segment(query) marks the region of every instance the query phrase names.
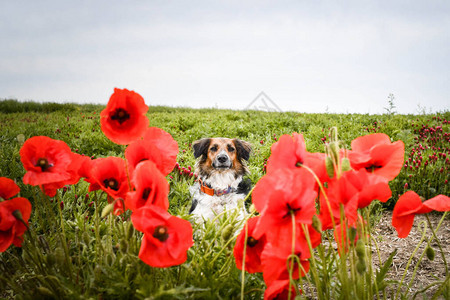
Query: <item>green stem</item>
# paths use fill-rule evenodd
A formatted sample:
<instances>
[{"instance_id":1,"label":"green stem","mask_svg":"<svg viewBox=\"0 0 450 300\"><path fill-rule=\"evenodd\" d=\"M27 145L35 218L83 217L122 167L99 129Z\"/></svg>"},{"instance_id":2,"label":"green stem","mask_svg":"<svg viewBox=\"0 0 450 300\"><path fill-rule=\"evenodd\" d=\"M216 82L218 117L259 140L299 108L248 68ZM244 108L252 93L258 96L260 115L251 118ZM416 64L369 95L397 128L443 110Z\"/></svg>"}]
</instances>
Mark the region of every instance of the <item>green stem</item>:
<instances>
[{"instance_id":1,"label":"green stem","mask_svg":"<svg viewBox=\"0 0 450 300\"><path fill-rule=\"evenodd\" d=\"M245 234L243 254L242 264L241 275L241 300L244 300L244 294L245 282L244 284L245 276L245 267L246 253L248 234L248 226L246 223L244 227L245 229Z\"/></svg>"},{"instance_id":2,"label":"green stem","mask_svg":"<svg viewBox=\"0 0 450 300\"><path fill-rule=\"evenodd\" d=\"M430 220L428 214L425 215L429 226L432 232L432 234L437 243L440 250L441 255L444 263L445 268L445 272L447 275L448 271L448 268L446 258L440 242L436 235L435 230L434 230ZM447 213L446 211L441 219L441 221L444 219ZM429 242L430 244L433 240L433 237ZM440 224L443 222L440 222L439 225L440 227Z\"/></svg>"},{"instance_id":3,"label":"green stem","mask_svg":"<svg viewBox=\"0 0 450 300\"><path fill-rule=\"evenodd\" d=\"M415 249L409 259L406 266L400 283L398 286L394 300L396 300L397 299L399 294L409 267L411 263L413 258L419 249L425 238L427 229L427 224L423 221L418 224L423 224L423 233L421 238Z\"/></svg>"}]
</instances>

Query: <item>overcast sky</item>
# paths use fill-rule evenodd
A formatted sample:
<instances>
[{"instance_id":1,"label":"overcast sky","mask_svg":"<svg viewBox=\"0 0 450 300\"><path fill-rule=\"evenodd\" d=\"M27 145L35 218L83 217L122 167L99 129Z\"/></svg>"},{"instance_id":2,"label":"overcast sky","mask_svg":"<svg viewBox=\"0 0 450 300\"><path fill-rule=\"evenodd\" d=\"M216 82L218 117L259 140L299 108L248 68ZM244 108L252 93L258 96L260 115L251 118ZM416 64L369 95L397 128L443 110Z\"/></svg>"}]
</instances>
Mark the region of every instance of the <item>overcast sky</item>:
<instances>
[{"instance_id":1,"label":"overcast sky","mask_svg":"<svg viewBox=\"0 0 450 300\"><path fill-rule=\"evenodd\" d=\"M114 87L131 89L142 95L148 105L158 105L244 109L263 90L283 111L291 110L303 112L382 113L388 105L388 95L393 92L398 113L417 113L420 108L435 111L450 110L450 1L262 1L207 1L12 1L0 0L0 98L56 102L106 103Z\"/></svg>"}]
</instances>

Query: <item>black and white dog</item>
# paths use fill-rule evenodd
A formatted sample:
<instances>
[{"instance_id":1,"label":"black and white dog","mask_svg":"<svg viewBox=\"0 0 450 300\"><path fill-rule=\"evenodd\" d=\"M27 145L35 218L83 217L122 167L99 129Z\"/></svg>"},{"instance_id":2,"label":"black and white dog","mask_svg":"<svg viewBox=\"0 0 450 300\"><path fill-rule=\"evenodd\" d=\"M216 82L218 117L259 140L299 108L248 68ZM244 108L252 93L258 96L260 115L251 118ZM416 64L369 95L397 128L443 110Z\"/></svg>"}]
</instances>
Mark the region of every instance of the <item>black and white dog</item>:
<instances>
[{"instance_id":1,"label":"black and white dog","mask_svg":"<svg viewBox=\"0 0 450 300\"><path fill-rule=\"evenodd\" d=\"M195 167L195 173L198 177L198 181L189 189L193 200L190 212L194 217L197 222L214 219L215 216L223 212L238 208L238 203L244 199L250 190L251 185L249 180L244 180L243 177L249 173L246 163L250 157L251 145L247 142L238 139L218 138L206 138L196 141L192 144L194 156L197 159ZM240 220L244 219L246 212L244 203L242 203L238 218Z\"/></svg>"}]
</instances>

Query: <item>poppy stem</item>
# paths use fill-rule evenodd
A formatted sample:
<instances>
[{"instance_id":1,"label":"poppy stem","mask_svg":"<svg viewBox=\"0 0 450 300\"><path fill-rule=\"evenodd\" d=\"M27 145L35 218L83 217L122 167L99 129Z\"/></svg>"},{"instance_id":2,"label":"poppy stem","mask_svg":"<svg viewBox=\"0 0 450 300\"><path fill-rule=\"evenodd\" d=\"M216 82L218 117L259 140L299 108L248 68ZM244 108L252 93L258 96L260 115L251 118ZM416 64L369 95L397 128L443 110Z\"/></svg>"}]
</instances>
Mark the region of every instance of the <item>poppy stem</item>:
<instances>
[{"instance_id":1,"label":"poppy stem","mask_svg":"<svg viewBox=\"0 0 450 300\"><path fill-rule=\"evenodd\" d=\"M327 206L328 210L329 210L332 223L333 227L334 230L336 227L332 210L331 205L328 198L324 188L320 180L312 169L302 164L301 167L304 168L310 172L313 176L318 184L320 192L322 193L325 199Z\"/></svg>"},{"instance_id":2,"label":"poppy stem","mask_svg":"<svg viewBox=\"0 0 450 300\"><path fill-rule=\"evenodd\" d=\"M398 286L394 300L396 300L397 299L400 292L400 288L402 287L404 280L408 270L413 258L419 249L425 238L427 229L427 225L426 222L423 221L419 223L419 227L422 223L423 229L423 231L422 236L416 247L410 257L405 268L405 271L404 271L399 285Z\"/></svg>"},{"instance_id":3,"label":"poppy stem","mask_svg":"<svg viewBox=\"0 0 450 300\"><path fill-rule=\"evenodd\" d=\"M245 277L245 269L246 253L248 234L248 224L247 222L244 226L245 230L245 235L243 253L242 265L241 274L241 300L244 300L244 296L245 282L244 283Z\"/></svg>"},{"instance_id":4,"label":"poppy stem","mask_svg":"<svg viewBox=\"0 0 450 300\"><path fill-rule=\"evenodd\" d=\"M440 242L436 235L435 230L434 230L430 220L428 214L425 214L428 224L432 232L432 234L433 236L429 241L428 243L430 243L433 241L433 237L436 241L441 253L442 258L444 263L445 269L445 273L448 274L448 267L444 252L443 250ZM445 212L440 221L438 226L440 227L442 220L444 220L447 213L448 212Z\"/></svg>"}]
</instances>

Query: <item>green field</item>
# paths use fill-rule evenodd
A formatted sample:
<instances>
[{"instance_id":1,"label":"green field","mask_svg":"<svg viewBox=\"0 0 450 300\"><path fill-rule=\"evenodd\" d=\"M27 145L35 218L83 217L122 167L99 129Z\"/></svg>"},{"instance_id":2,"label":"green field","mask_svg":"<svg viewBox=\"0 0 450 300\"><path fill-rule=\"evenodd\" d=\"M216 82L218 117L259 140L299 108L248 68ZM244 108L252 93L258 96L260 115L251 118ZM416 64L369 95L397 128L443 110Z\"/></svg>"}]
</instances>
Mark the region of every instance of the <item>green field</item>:
<instances>
[{"instance_id":1,"label":"green field","mask_svg":"<svg viewBox=\"0 0 450 300\"><path fill-rule=\"evenodd\" d=\"M65 255L60 237L59 219L52 219L52 214L39 208L45 201L35 188L22 184L22 178L25 172L20 160L19 151L24 140L34 136L42 135L65 141L74 152L96 158L111 156L123 157L125 147L113 143L105 137L100 128L99 115L104 106L94 105L20 103L14 100L0 101L0 176L14 179L21 188L21 196L29 199L33 206L33 213L30 222L34 234L25 240L23 248L12 247L0 255L0 297L8 298L17 295L19 299L54 298L130 299L139 298L191 298L206 299L220 296L225 299L241 297L241 272L235 267L232 253L234 242L230 236L224 237L220 234L227 223L226 219L217 227L212 225L205 235L196 237L194 247L190 249L188 261L180 266L163 269L150 268L138 259L140 233L132 230L128 212L119 217L110 216L99 220L98 215L107 203L99 193L87 193L88 184L82 181L71 188L60 190L56 199L51 199L52 210L57 217L56 202L60 202L70 258ZM251 173L249 177L254 185L264 174L265 163L270 154L270 147L281 135L296 132L304 134L308 152L323 152L332 127L337 127L342 145L349 149L352 140L359 136L377 132L386 133L393 141L402 140L405 144L405 166L398 177L390 183L393 197L384 206L391 209L398 196L411 189L426 199L440 194L449 195L450 163L450 112L419 115L386 114L382 115L352 114L306 114L294 112L277 113L273 112L178 108L162 107L150 107L147 114L151 126L159 127L170 133L179 145L178 163L183 168L193 168L195 163L191 148L192 142L204 137L225 137L242 139L252 143L253 151L248 164ZM175 170L170 175L169 212L186 218L190 203L189 187L195 181L188 173ZM247 274L245 278L246 298L260 298L264 292L265 286L260 274ZM36 249L29 252L24 249Z\"/></svg>"}]
</instances>

